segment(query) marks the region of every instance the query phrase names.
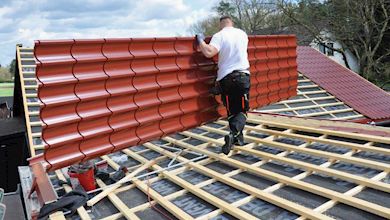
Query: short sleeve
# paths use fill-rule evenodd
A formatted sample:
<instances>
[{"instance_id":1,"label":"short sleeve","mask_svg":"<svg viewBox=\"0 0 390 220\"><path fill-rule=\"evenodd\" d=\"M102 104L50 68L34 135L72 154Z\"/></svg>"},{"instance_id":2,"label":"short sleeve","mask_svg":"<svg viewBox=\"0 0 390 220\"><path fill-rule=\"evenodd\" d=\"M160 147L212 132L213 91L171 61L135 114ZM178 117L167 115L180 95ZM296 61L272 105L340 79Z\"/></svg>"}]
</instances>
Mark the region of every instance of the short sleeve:
<instances>
[{"instance_id":1,"label":"short sleeve","mask_svg":"<svg viewBox=\"0 0 390 220\"><path fill-rule=\"evenodd\" d=\"M215 33L217 34L214 34L210 42L210 45L214 46L219 52L222 45L222 38L220 33Z\"/></svg>"}]
</instances>

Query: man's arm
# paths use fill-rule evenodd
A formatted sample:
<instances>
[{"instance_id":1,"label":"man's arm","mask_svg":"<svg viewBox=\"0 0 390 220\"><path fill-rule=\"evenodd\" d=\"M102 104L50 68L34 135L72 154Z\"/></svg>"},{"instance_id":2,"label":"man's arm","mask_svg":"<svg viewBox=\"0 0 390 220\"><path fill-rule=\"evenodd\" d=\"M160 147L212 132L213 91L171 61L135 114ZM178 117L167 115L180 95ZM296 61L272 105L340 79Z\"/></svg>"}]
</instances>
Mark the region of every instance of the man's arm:
<instances>
[{"instance_id":1,"label":"man's arm","mask_svg":"<svg viewBox=\"0 0 390 220\"><path fill-rule=\"evenodd\" d=\"M200 48L202 53L208 58L210 58L218 54L218 50L215 47L204 42L204 36L202 35L196 35L196 38L198 42L198 44Z\"/></svg>"},{"instance_id":2,"label":"man's arm","mask_svg":"<svg viewBox=\"0 0 390 220\"><path fill-rule=\"evenodd\" d=\"M211 58L217 54L218 54L218 51L214 46L207 44L203 41L199 45L202 52L207 58Z\"/></svg>"}]
</instances>

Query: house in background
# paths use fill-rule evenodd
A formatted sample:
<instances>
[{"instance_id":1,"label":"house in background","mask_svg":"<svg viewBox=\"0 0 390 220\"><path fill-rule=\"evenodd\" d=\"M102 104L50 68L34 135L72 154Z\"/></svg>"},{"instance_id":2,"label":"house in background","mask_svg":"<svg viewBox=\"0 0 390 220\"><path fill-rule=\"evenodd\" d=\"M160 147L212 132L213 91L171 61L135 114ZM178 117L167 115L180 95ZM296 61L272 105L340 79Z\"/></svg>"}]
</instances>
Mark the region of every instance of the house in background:
<instances>
[{"instance_id":1,"label":"house in background","mask_svg":"<svg viewBox=\"0 0 390 220\"><path fill-rule=\"evenodd\" d=\"M319 51L328 57L340 64L344 66L346 66L342 54L338 52L325 47L325 46L320 44L319 42L314 39L310 44L311 47ZM357 73L359 72L359 65L357 59L351 52L351 51L347 50L346 53L347 60L351 70ZM329 39L324 43L333 48L340 49L342 48L341 44L337 41L328 40L332 38L332 34L326 31L320 32L324 39Z\"/></svg>"}]
</instances>

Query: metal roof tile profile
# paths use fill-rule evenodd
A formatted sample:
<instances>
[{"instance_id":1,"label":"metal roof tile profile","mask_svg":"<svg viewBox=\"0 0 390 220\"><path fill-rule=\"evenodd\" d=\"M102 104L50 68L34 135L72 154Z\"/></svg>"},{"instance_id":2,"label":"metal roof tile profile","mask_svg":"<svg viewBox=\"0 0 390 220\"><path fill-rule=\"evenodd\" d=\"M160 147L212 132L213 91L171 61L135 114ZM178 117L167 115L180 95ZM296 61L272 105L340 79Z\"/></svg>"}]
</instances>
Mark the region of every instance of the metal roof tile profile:
<instances>
[{"instance_id":1,"label":"metal roof tile profile","mask_svg":"<svg viewBox=\"0 0 390 220\"><path fill-rule=\"evenodd\" d=\"M285 115L316 118L336 120L367 120L364 116L355 111L354 109L337 99L337 97L333 96L306 77L302 73L298 73L298 80L297 95L285 100L253 110L261 113Z\"/></svg>"},{"instance_id":2,"label":"metal roof tile profile","mask_svg":"<svg viewBox=\"0 0 390 220\"><path fill-rule=\"evenodd\" d=\"M38 97L41 103L40 115L43 126L42 139L45 148L44 157L51 171L80 161L90 159L165 136L172 133L192 128L226 115L225 111L219 100L210 95L208 91L215 80L216 62L201 55L194 46L194 38L128 38L122 39L71 40L36 41L34 52L37 63L36 74L38 82ZM255 108L286 99L296 94L297 82L296 47L295 36L287 35L277 36L250 36L248 50L249 60L251 64L251 107Z\"/></svg>"},{"instance_id":3,"label":"metal roof tile profile","mask_svg":"<svg viewBox=\"0 0 390 220\"><path fill-rule=\"evenodd\" d=\"M314 49L313 48L300 46L297 50L298 54L297 63L298 61L298 71L339 99L357 111L369 118L374 120L389 119L390 117L390 95L381 89L357 74L340 65Z\"/></svg>"}]
</instances>

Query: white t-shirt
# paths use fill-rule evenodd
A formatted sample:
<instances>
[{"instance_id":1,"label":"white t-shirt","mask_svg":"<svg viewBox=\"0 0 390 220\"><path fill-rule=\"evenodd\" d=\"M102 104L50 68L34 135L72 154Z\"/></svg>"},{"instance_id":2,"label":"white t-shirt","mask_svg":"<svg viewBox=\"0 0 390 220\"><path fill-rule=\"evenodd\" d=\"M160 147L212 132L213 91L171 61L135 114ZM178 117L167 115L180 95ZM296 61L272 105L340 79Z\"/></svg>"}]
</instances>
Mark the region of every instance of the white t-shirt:
<instances>
[{"instance_id":1,"label":"white t-shirt","mask_svg":"<svg viewBox=\"0 0 390 220\"><path fill-rule=\"evenodd\" d=\"M213 46L218 50L218 65L217 82L223 78L227 75L235 70L240 70L248 73L249 64L247 50L248 42L248 38L247 34L243 31L237 28L231 27L226 27L219 31L218 33L214 34L209 44Z\"/></svg>"}]
</instances>

